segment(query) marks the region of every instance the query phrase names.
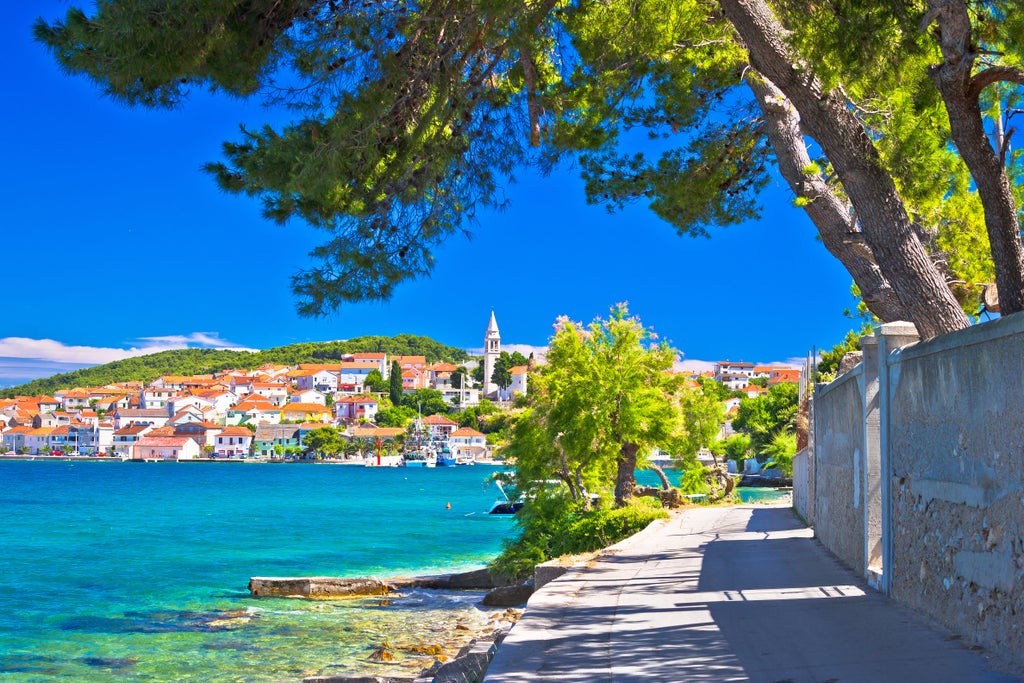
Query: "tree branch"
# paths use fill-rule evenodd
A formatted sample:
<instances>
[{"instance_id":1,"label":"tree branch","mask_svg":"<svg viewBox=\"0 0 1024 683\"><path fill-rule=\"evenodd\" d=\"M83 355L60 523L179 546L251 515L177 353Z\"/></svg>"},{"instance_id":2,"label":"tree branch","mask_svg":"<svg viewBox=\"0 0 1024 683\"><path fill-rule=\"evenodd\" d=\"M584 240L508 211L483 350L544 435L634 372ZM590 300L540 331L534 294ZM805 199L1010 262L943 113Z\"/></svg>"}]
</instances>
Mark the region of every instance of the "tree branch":
<instances>
[{"instance_id":1,"label":"tree branch","mask_svg":"<svg viewBox=\"0 0 1024 683\"><path fill-rule=\"evenodd\" d=\"M973 97L978 97L983 89L988 86L998 82L1007 82L1014 83L1018 85L1024 85L1024 70L1015 67L1005 66L994 66L980 72L971 78L969 94Z\"/></svg>"}]
</instances>

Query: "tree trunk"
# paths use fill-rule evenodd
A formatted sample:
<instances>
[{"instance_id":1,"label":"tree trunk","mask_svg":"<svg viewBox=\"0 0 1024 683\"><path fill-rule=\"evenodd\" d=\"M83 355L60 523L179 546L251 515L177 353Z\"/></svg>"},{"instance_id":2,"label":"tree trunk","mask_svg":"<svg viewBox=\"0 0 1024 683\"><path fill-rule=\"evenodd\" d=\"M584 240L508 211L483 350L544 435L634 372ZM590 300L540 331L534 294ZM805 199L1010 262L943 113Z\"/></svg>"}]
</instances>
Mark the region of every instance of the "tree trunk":
<instances>
[{"instance_id":1,"label":"tree trunk","mask_svg":"<svg viewBox=\"0 0 1024 683\"><path fill-rule=\"evenodd\" d=\"M957 0L928 0L939 31L939 40L944 62L932 68L929 75L942 95L949 119L953 141L967 166L976 185L983 208L994 266L1001 313L1008 314L1024 310L1024 249L1021 242L1016 208L1010 183L1003 160L1003 151L994 149L986 133L981 113L980 90L972 76L974 59L971 22L965 3Z\"/></svg>"},{"instance_id":2,"label":"tree trunk","mask_svg":"<svg viewBox=\"0 0 1024 683\"><path fill-rule=\"evenodd\" d=\"M661 481L662 485L662 489L666 491L671 489L671 484L667 476L662 468L654 463L651 463L647 466L655 472Z\"/></svg>"},{"instance_id":3,"label":"tree trunk","mask_svg":"<svg viewBox=\"0 0 1024 683\"><path fill-rule=\"evenodd\" d=\"M623 507L632 496L635 485L635 473L638 449L638 444L626 442L621 446L617 464L618 464L615 492L615 507Z\"/></svg>"},{"instance_id":4,"label":"tree trunk","mask_svg":"<svg viewBox=\"0 0 1024 683\"><path fill-rule=\"evenodd\" d=\"M920 335L926 339L969 326L969 321L919 240L892 178L885 170L871 139L849 108L841 93L827 90L815 75L792 59L785 41L787 33L764 0L719 0L720 5L748 51L751 65L777 87L796 108L803 128L820 146L832 164L857 214L865 241L879 268L909 321L915 324Z\"/></svg>"},{"instance_id":5,"label":"tree trunk","mask_svg":"<svg viewBox=\"0 0 1024 683\"><path fill-rule=\"evenodd\" d=\"M755 73L748 76L747 81L765 117L767 137L774 150L780 173L796 196L810 200L803 208L816 227L827 250L840 261L853 278L860 291L863 300L873 314L884 322L909 319L911 313L904 308L881 272L870 250L855 229L852 207L840 198L820 175L806 170L812 163L803 137L800 131L800 119L795 109L782 92L763 76Z\"/></svg>"}]
</instances>

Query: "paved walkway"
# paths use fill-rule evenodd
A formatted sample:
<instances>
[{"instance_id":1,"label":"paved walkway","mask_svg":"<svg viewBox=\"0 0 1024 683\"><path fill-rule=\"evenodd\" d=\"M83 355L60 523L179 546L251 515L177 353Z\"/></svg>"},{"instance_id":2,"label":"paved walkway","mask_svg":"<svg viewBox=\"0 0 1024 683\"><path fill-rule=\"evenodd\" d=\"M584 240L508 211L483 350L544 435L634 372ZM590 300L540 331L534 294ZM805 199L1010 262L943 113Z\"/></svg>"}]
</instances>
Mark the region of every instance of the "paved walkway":
<instances>
[{"instance_id":1,"label":"paved walkway","mask_svg":"<svg viewBox=\"0 0 1024 683\"><path fill-rule=\"evenodd\" d=\"M585 569L572 572L546 585L532 597L523 616L498 649L485 678L487 683L612 681L674 683L710 681L752 681L778 683L993 681L1020 681L1020 677L998 671L979 653L968 649L957 638L928 628L917 618L865 584L823 549L787 507L703 507L672 516L613 548Z\"/></svg>"}]
</instances>

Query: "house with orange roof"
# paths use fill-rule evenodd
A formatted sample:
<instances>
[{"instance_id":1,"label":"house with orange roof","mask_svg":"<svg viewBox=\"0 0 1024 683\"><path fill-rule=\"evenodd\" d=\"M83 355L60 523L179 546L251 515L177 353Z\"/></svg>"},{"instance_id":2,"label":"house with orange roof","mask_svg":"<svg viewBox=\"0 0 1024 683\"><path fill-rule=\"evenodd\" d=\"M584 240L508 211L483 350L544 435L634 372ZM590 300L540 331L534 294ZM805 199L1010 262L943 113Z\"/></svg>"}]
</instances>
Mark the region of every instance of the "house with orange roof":
<instances>
[{"instance_id":1,"label":"house with orange roof","mask_svg":"<svg viewBox=\"0 0 1024 683\"><path fill-rule=\"evenodd\" d=\"M140 404L143 409L150 409L165 408L168 401L173 397L178 395L178 390L171 388L149 386L140 391Z\"/></svg>"},{"instance_id":2,"label":"house with orange roof","mask_svg":"<svg viewBox=\"0 0 1024 683\"><path fill-rule=\"evenodd\" d=\"M420 422L427 429L431 439L442 441L446 441L453 432L457 430L459 426L457 422L441 414L435 414L424 417Z\"/></svg>"},{"instance_id":3,"label":"house with orange roof","mask_svg":"<svg viewBox=\"0 0 1024 683\"><path fill-rule=\"evenodd\" d=\"M2 441L4 452L8 452L20 453L26 449L26 436L33 428L29 426L22 425L22 426L11 427L3 432Z\"/></svg>"},{"instance_id":4,"label":"house with orange roof","mask_svg":"<svg viewBox=\"0 0 1024 683\"><path fill-rule=\"evenodd\" d=\"M261 373L272 378L282 378L286 375L290 368L290 366L270 364L265 364L257 368Z\"/></svg>"},{"instance_id":5,"label":"house with orange roof","mask_svg":"<svg viewBox=\"0 0 1024 683\"><path fill-rule=\"evenodd\" d=\"M368 375L374 371L380 371L378 363L367 361L346 361L341 363L338 372L338 390L349 393L362 393Z\"/></svg>"},{"instance_id":6,"label":"house with orange roof","mask_svg":"<svg viewBox=\"0 0 1024 683\"><path fill-rule=\"evenodd\" d=\"M766 388L751 384L744 388L740 390L749 398L754 398L767 393L767 389Z\"/></svg>"},{"instance_id":7,"label":"house with orange roof","mask_svg":"<svg viewBox=\"0 0 1024 683\"><path fill-rule=\"evenodd\" d=\"M231 426L222 429L214 438L214 455L221 458L245 458L251 455L254 433L245 427Z\"/></svg>"},{"instance_id":8,"label":"house with orange roof","mask_svg":"<svg viewBox=\"0 0 1024 683\"><path fill-rule=\"evenodd\" d=\"M524 365L510 368L511 381L508 387L503 390L499 388L499 399L505 401L511 400L517 394L525 396L527 392L527 382L528 366Z\"/></svg>"},{"instance_id":9,"label":"house with orange roof","mask_svg":"<svg viewBox=\"0 0 1024 683\"><path fill-rule=\"evenodd\" d=\"M226 389L211 389L213 390L204 391L197 395L210 402L213 407L214 413L218 421L226 419L229 411L238 401L238 397L232 392Z\"/></svg>"},{"instance_id":10,"label":"house with orange roof","mask_svg":"<svg viewBox=\"0 0 1024 683\"><path fill-rule=\"evenodd\" d=\"M148 435L140 438L132 447L132 460L187 460L199 458L201 452L199 445L193 440L187 437L165 436L158 436Z\"/></svg>"},{"instance_id":11,"label":"house with orange roof","mask_svg":"<svg viewBox=\"0 0 1024 683\"><path fill-rule=\"evenodd\" d=\"M287 399L284 403L294 402L299 403L315 403L321 405L327 405L326 395L314 389L306 390L293 390L288 394Z\"/></svg>"},{"instance_id":12,"label":"house with orange roof","mask_svg":"<svg viewBox=\"0 0 1024 683\"><path fill-rule=\"evenodd\" d=\"M300 390L314 389L323 393L328 393L332 394L338 391L339 376L336 371L323 368L309 368L300 370L292 376L295 382L295 387Z\"/></svg>"},{"instance_id":13,"label":"house with orange roof","mask_svg":"<svg viewBox=\"0 0 1024 683\"><path fill-rule=\"evenodd\" d=\"M725 385L731 390L738 390L747 387L754 373L754 364L746 362L719 361L715 363L714 370L715 374L714 379L719 382Z\"/></svg>"},{"instance_id":14,"label":"house with orange roof","mask_svg":"<svg viewBox=\"0 0 1024 683\"><path fill-rule=\"evenodd\" d=\"M99 415L95 410L89 409L84 409L78 411L75 417L78 420L93 426L97 425L99 422Z\"/></svg>"},{"instance_id":15,"label":"house with orange roof","mask_svg":"<svg viewBox=\"0 0 1024 683\"><path fill-rule=\"evenodd\" d=\"M280 408L281 421L298 421L307 422L330 423L332 420L332 410L325 406L312 403L288 403Z\"/></svg>"},{"instance_id":16,"label":"house with orange roof","mask_svg":"<svg viewBox=\"0 0 1024 683\"><path fill-rule=\"evenodd\" d=\"M34 428L25 433L25 447L30 454L38 454L48 452L50 448L49 439L50 435L54 428L43 427L41 428Z\"/></svg>"},{"instance_id":17,"label":"house with orange roof","mask_svg":"<svg viewBox=\"0 0 1024 683\"><path fill-rule=\"evenodd\" d=\"M115 454L122 458L130 458L132 455L132 448L137 440L150 432L154 429L151 425L132 424L113 431L113 447Z\"/></svg>"},{"instance_id":18,"label":"house with orange roof","mask_svg":"<svg viewBox=\"0 0 1024 683\"><path fill-rule=\"evenodd\" d=\"M252 392L268 398L273 403L279 406L288 402L289 384L282 380L269 381L261 380L252 382Z\"/></svg>"},{"instance_id":19,"label":"house with orange roof","mask_svg":"<svg viewBox=\"0 0 1024 683\"><path fill-rule=\"evenodd\" d=\"M458 463L470 463L489 455L489 450L486 444L486 436L478 431L467 427L463 427L451 433L448 442L451 453Z\"/></svg>"},{"instance_id":20,"label":"house with orange roof","mask_svg":"<svg viewBox=\"0 0 1024 683\"><path fill-rule=\"evenodd\" d=\"M109 396L97 400L95 409L107 412L114 412L121 408L128 408L131 406L128 396L122 395Z\"/></svg>"},{"instance_id":21,"label":"house with orange roof","mask_svg":"<svg viewBox=\"0 0 1024 683\"><path fill-rule=\"evenodd\" d=\"M202 410L192 405L185 405L179 411L169 418L167 424L176 428L182 425L190 423L203 422L204 418Z\"/></svg>"},{"instance_id":22,"label":"house with orange roof","mask_svg":"<svg viewBox=\"0 0 1024 683\"><path fill-rule=\"evenodd\" d=\"M340 396L334 403L335 418L340 421L350 422L363 419L372 421L376 419L379 404L377 399L370 395Z\"/></svg>"},{"instance_id":23,"label":"house with orange roof","mask_svg":"<svg viewBox=\"0 0 1024 683\"><path fill-rule=\"evenodd\" d=\"M413 391L419 389L429 388L428 374L425 369L413 367L407 369L403 369L402 374L402 382L403 392L408 391Z\"/></svg>"},{"instance_id":24,"label":"house with orange roof","mask_svg":"<svg viewBox=\"0 0 1024 683\"><path fill-rule=\"evenodd\" d=\"M79 425L78 439L79 449L83 454L92 454L107 453L111 451L113 446L113 435L114 429L112 421L101 420L94 424Z\"/></svg>"},{"instance_id":25,"label":"house with orange roof","mask_svg":"<svg viewBox=\"0 0 1024 683\"><path fill-rule=\"evenodd\" d=\"M174 391L181 391L188 379L188 376L165 375L149 383L148 387L170 389Z\"/></svg>"},{"instance_id":26,"label":"house with orange roof","mask_svg":"<svg viewBox=\"0 0 1024 683\"><path fill-rule=\"evenodd\" d=\"M199 445L201 452L207 446L213 447L215 442L215 437L226 427L212 423L201 421L185 422L174 425L174 436L184 436L192 439Z\"/></svg>"},{"instance_id":27,"label":"house with orange roof","mask_svg":"<svg viewBox=\"0 0 1024 683\"><path fill-rule=\"evenodd\" d=\"M425 356L397 356L391 356L389 365L388 366L390 375L390 367L393 363L397 362L399 366L403 371L412 369L425 370L427 365Z\"/></svg>"},{"instance_id":28,"label":"house with orange roof","mask_svg":"<svg viewBox=\"0 0 1024 683\"><path fill-rule=\"evenodd\" d=\"M193 394L183 394L171 398L168 402L166 407L169 414L174 414L189 407L194 408L202 414L204 411L213 409L213 403L207 399L201 396Z\"/></svg>"},{"instance_id":29,"label":"house with orange roof","mask_svg":"<svg viewBox=\"0 0 1024 683\"><path fill-rule=\"evenodd\" d=\"M386 353L381 352L361 352L357 353L349 354L344 358L347 360L375 364L382 377L387 377L389 364Z\"/></svg>"},{"instance_id":30,"label":"house with orange roof","mask_svg":"<svg viewBox=\"0 0 1024 683\"><path fill-rule=\"evenodd\" d=\"M769 377L769 386L773 386L780 383L799 383L801 375L801 370L797 368L785 367L775 367L772 371Z\"/></svg>"},{"instance_id":31,"label":"house with orange roof","mask_svg":"<svg viewBox=\"0 0 1024 683\"><path fill-rule=\"evenodd\" d=\"M61 398L61 405L63 410L68 411L72 411L83 408L89 407L90 395L90 391L83 388L74 388L65 392Z\"/></svg>"},{"instance_id":32,"label":"house with orange roof","mask_svg":"<svg viewBox=\"0 0 1024 683\"><path fill-rule=\"evenodd\" d=\"M38 412L52 412L60 409L61 405L60 401L55 398L48 396L39 396L41 397L30 398L26 398L26 403L35 405Z\"/></svg>"},{"instance_id":33,"label":"house with orange roof","mask_svg":"<svg viewBox=\"0 0 1024 683\"><path fill-rule=\"evenodd\" d=\"M251 394L244 397L235 405L229 409L227 416L227 424L232 426L247 423L257 424L263 422L278 424L281 419L281 408L275 405L268 399L257 394Z\"/></svg>"}]
</instances>

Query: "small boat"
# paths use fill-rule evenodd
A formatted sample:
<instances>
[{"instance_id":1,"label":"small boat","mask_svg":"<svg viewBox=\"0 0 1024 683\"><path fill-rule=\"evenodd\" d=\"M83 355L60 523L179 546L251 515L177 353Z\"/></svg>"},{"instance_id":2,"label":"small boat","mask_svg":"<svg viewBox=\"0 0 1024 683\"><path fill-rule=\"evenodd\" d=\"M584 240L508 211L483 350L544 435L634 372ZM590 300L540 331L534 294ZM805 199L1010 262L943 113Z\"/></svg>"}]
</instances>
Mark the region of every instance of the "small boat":
<instances>
[{"instance_id":1,"label":"small boat","mask_svg":"<svg viewBox=\"0 0 1024 683\"><path fill-rule=\"evenodd\" d=\"M453 467L458 464L457 459L451 452L449 448L445 445L437 456L437 466L442 467Z\"/></svg>"},{"instance_id":2,"label":"small boat","mask_svg":"<svg viewBox=\"0 0 1024 683\"><path fill-rule=\"evenodd\" d=\"M436 456L430 450L418 450L404 454L404 463L406 467L436 467Z\"/></svg>"},{"instance_id":3,"label":"small boat","mask_svg":"<svg viewBox=\"0 0 1024 683\"><path fill-rule=\"evenodd\" d=\"M488 514L515 514L525 505L525 498L521 496L514 500L510 499L503 486L500 480L496 479L494 481L502 495L503 499L496 500Z\"/></svg>"}]
</instances>

